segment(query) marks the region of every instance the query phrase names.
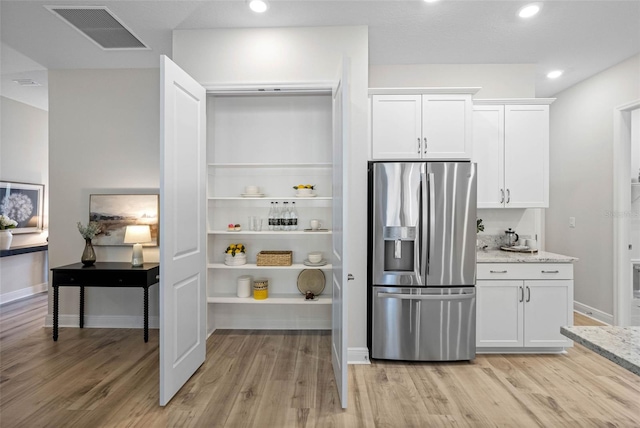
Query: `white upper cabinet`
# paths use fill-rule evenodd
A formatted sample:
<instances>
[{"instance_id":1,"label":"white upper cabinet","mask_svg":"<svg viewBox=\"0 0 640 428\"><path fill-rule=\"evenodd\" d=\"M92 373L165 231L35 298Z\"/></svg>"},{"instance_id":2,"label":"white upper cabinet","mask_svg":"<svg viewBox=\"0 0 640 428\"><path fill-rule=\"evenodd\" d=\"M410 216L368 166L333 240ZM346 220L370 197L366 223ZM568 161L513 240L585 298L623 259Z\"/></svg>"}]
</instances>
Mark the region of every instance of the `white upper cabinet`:
<instances>
[{"instance_id":1,"label":"white upper cabinet","mask_svg":"<svg viewBox=\"0 0 640 428\"><path fill-rule=\"evenodd\" d=\"M549 105L553 99L537 99L533 100L476 100L473 109L473 130L474 150L473 161L478 164L478 208L547 208L549 201Z\"/></svg>"},{"instance_id":2,"label":"white upper cabinet","mask_svg":"<svg viewBox=\"0 0 640 428\"><path fill-rule=\"evenodd\" d=\"M436 89L430 88L418 89L371 89L371 126L372 160L399 159L470 160L472 153L472 96L479 88L456 88L458 93L441 93L448 88ZM434 91L440 93L424 93Z\"/></svg>"}]
</instances>

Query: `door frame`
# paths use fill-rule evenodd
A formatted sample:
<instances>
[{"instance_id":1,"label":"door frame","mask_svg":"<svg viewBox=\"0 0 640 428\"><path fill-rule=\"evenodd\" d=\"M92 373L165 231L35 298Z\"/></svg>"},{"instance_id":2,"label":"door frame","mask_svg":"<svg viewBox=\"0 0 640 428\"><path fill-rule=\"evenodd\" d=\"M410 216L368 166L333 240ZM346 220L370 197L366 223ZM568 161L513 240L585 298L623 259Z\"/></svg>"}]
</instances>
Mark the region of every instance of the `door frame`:
<instances>
[{"instance_id":1,"label":"door frame","mask_svg":"<svg viewBox=\"0 0 640 428\"><path fill-rule=\"evenodd\" d=\"M627 326L630 322L629 296L632 292L632 270L629 257L629 218L631 211L630 166L629 162L631 147L631 112L640 108L640 99L615 107L614 109L613 126L614 145L613 150L613 210L612 214L614 231L613 238L613 321L616 326Z\"/></svg>"}]
</instances>

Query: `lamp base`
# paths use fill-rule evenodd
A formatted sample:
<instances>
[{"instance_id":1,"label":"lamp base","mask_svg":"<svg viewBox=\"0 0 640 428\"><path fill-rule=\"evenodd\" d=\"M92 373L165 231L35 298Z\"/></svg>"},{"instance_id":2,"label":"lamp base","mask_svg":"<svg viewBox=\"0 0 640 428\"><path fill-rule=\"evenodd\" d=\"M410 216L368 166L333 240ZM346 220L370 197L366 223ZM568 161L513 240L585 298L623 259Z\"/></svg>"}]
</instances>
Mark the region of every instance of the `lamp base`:
<instances>
[{"instance_id":1,"label":"lamp base","mask_svg":"<svg viewBox=\"0 0 640 428\"><path fill-rule=\"evenodd\" d=\"M143 265L144 263L143 257L142 244L137 243L139 244L134 244L133 247L131 263L133 267L138 267Z\"/></svg>"}]
</instances>

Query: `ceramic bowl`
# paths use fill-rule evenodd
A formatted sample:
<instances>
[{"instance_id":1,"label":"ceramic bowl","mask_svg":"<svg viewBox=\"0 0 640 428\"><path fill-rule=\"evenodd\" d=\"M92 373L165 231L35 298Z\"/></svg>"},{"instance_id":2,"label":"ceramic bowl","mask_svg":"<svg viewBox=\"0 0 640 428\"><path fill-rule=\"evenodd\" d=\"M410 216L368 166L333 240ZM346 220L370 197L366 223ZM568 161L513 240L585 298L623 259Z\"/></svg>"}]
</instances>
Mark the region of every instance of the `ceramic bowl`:
<instances>
[{"instance_id":1,"label":"ceramic bowl","mask_svg":"<svg viewBox=\"0 0 640 428\"><path fill-rule=\"evenodd\" d=\"M322 261L322 252L310 252L307 257L308 257L309 262L314 263L318 263Z\"/></svg>"}]
</instances>

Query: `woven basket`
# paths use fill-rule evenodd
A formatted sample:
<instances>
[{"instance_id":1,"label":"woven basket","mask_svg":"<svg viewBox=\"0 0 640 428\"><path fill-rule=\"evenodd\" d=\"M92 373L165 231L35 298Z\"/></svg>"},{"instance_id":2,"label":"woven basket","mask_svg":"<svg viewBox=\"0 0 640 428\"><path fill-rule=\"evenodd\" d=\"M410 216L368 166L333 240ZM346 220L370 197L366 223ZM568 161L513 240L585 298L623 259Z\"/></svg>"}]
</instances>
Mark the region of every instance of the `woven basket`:
<instances>
[{"instance_id":1,"label":"woven basket","mask_svg":"<svg viewBox=\"0 0 640 428\"><path fill-rule=\"evenodd\" d=\"M257 255L257 266L292 266L292 251L260 251Z\"/></svg>"}]
</instances>

